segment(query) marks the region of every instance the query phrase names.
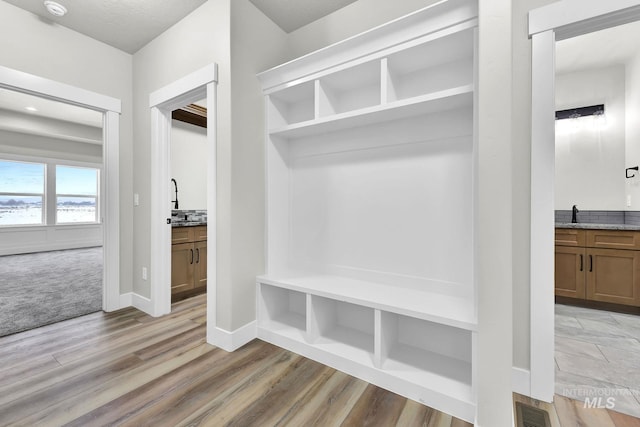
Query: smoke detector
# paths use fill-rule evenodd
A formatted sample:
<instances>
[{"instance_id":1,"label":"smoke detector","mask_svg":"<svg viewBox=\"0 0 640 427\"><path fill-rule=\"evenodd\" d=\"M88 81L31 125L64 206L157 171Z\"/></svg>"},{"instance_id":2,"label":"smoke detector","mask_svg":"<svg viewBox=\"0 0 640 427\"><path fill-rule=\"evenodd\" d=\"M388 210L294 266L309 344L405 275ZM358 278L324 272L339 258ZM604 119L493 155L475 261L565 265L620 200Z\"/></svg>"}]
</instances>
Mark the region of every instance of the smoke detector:
<instances>
[{"instance_id":1,"label":"smoke detector","mask_svg":"<svg viewBox=\"0 0 640 427\"><path fill-rule=\"evenodd\" d=\"M55 1L50 0L46 0L45 2L44 0L44 5L46 8L48 12L57 17L61 17L65 15L67 12L67 10L64 6L59 3Z\"/></svg>"}]
</instances>

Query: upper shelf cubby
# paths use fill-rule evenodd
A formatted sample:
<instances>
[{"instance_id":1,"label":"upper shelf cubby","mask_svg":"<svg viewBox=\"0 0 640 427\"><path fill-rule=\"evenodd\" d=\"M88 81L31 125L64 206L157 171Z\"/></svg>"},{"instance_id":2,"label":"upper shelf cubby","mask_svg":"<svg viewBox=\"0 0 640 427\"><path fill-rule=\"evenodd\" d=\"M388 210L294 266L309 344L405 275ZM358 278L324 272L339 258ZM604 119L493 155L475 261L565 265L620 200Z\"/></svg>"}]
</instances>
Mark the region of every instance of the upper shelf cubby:
<instances>
[{"instance_id":1,"label":"upper shelf cubby","mask_svg":"<svg viewBox=\"0 0 640 427\"><path fill-rule=\"evenodd\" d=\"M270 128L269 135L287 138L300 138L353 128L367 126L378 123L389 122L404 118L463 108L470 108L473 104L473 85L468 85L449 89L412 98L382 105L376 105L358 110L346 112L316 119L312 121L274 128Z\"/></svg>"},{"instance_id":2,"label":"upper shelf cubby","mask_svg":"<svg viewBox=\"0 0 640 427\"><path fill-rule=\"evenodd\" d=\"M314 81L299 84L273 93L268 96L269 109L267 107L268 115L268 121L270 129L283 127L294 124L314 119Z\"/></svg>"},{"instance_id":3,"label":"upper shelf cubby","mask_svg":"<svg viewBox=\"0 0 640 427\"><path fill-rule=\"evenodd\" d=\"M317 106L317 117L320 118L357 110L377 105L381 103L381 65L378 59L321 77L318 81Z\"/></svg>"},{"instance_id":4,"label":"upper shelf cubby","mask_svg":"<svg viewBox=\"0 0 640 427\"><path fill-rule=\"evenodd\" d=\"M387 102L392 102L436 92L473 83L473 69L474 29L467 29L397 52L387 57L387 77L385 81Z\"/></svg>"}]
</instances>

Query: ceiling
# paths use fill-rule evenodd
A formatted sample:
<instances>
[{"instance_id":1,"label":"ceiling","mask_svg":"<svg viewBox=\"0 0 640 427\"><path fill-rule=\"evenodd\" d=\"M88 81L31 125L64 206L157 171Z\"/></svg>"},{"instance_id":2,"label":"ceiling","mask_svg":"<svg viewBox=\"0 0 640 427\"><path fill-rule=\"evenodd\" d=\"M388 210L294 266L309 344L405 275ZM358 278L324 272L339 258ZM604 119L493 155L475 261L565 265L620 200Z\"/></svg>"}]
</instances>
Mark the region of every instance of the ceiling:
<instances>
[{"instance_id":1,"label":"ceiling","mask_svg":"<svg viewBox=\"0 0 640 427\"><path fill-rule=\"evenodd\" d=\"M268 17L282 29L288 33L317 20L346 6L357 0L250 0L262 13Z\"/></svg>"},{"instance_id":2,"label":"ceiling","mask_svg":"<svg viewBox=\"0 0 640 427\"><path fill-rule=\"evenodd\" d=\"M7 110L39 117L42 117L80 124L98 128L102 128L102 113L85 108L43 98L18 92L0 88L0 110ZM38 111L30 111L25 108L33 107Z\"/></svg>"},{"instance_id":3,"label":"ceiling","mask_svg":"<svg viewBox=\"0 0 640 427\"><path fill-rule=\"evenodd\" d=\"M145 45L207 1L208 0L137 0L133 1L111 0L56 0L69 11L64 17L53 16L45 8L42 0L2 0L8 3L33 13L50 22L59 24L131 54L136 52ZM275 23L288 33L346 6L357 0L249 0Z\"/></svg>"},{"instance_id":4,"label":"ceiling","mask_svg":"<svg viewBox=\"0 0 640 427\"><path fill-rule=\"evenodd\" d=\"M640 53L640 22L635 22L619 26L556 42L556 73L561 74L589 68L598 68L618 64L624 64L632 57Z\"/></svg>"},{"instance_id":5,"label":"ceiling","mask_svg":"<svg viewBox=\"0 0 640 427\"><path fill-rule=\"evenodd\" d=\"M134 53L207 1L205 0L137 0L133 1L111 0L56 0L68 9L68 13L62 17L56 17L48 13L43 4L43 0L3 0L6 2L33 13L49 21L54 22L129 53Z\"/></svg>"}]
</instances>

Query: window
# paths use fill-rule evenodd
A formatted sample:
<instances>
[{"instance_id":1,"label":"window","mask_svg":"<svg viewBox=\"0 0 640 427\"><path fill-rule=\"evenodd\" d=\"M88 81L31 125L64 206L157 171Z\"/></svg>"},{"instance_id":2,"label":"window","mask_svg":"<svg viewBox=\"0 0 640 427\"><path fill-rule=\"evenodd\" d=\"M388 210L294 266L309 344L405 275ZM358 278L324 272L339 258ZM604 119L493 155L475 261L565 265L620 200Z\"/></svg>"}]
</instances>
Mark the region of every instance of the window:
<instances>
[{"instance_id":1,"label":"window","mask_svg":"<svg viewBox=\"0 0 640 427\"><path fill-rule=\"evenodd\" d=\"M43 209L44 203L46 165L43 164L0 160L0 225L19 225L44 224L44 219Z\"/></svg>"},{"instance_id":2,"label":"window","mask_svg":"<svg viewBox=\"0 0 640 427\"><path fill-rule=\"evenodd\" d=\"M43 159L37 162L27 158L23 159L19 158L0 159L0 226L14 226L100 223L99 199L100 169L95 167L64 164L59 161Z\"/></svg>"},{"instance_id":3,"label":"window","mask_svg":"<svg viewBox=\"0 0 640 427\"><path fill-rule=\"evenodd\" d=\"M93 168L65 166L57 165L55 174L56 178L56 224L85 223L98 222L98 195L99 173L98 169Z\"/></svg>"}]
</instances>

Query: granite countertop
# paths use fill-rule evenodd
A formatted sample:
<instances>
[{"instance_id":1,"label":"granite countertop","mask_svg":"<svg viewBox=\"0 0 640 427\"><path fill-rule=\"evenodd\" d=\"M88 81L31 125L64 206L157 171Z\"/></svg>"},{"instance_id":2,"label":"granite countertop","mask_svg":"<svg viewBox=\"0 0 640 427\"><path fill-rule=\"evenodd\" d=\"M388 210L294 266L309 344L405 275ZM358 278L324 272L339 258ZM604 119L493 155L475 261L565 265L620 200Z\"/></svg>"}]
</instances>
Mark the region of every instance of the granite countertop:
<instances>
[{"instance_id":1,"label":"granite countertop","mask_svg":"<svg viewBox=\"0 0 640 427\"><path fill-rule=\"evenodd\" d=\"M171 228L183 227L204 226L208 225L206 221L172 221L171 226L173 227Z\"/></svg>"},{"instance_id":2,"label":"granite countertop","mask_svg":"<svg viewBox=\"0 0 640 427\"><path fill-rule=\"evenodd\" d=\"M582 229L590 229L613 230L622 230L635 231L640 230L640 225L618 224L605 224L583 223L556 223L554 227L559 228Z\"/></svg>"}]
</instances>

